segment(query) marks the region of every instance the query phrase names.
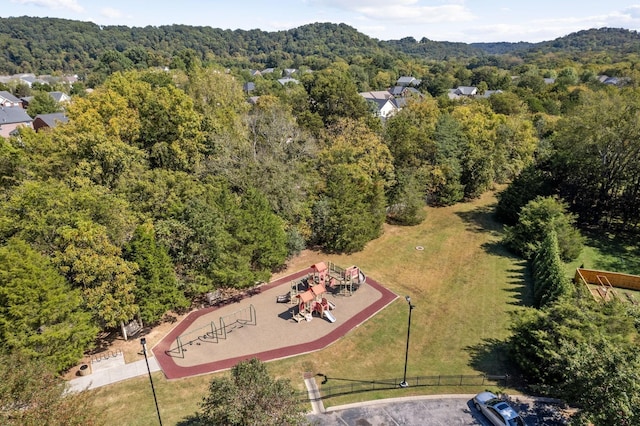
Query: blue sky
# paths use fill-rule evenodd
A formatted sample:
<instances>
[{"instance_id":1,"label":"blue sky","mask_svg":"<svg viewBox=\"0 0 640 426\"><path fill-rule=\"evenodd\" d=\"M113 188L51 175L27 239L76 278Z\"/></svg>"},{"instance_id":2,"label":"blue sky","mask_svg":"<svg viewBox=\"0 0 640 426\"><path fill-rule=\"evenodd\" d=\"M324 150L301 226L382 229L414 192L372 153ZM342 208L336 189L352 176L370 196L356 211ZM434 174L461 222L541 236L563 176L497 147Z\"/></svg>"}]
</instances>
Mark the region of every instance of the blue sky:
<instances>
[{"instance_id":1,"label":"blue sky","mask_svg":"<svg viewBox=\"0 0 640 426\"><path fill-rule=\"evenodd\" d=\"M280 0L275 1L261 0L109 0L0 0L0 17L24 16L55 17L94 22L101 25L152 26L180 24L228 29L260 29L266 31L284 30L315 22L345 23L372 37L382 40L398 39L409 36L440 41L483 42L502 41L536 41L551 40L585 28L618 27L636 30L640 29L640 1L600 0L554 0L523 1L519 0Z\"/></svg>"}]
</instances>

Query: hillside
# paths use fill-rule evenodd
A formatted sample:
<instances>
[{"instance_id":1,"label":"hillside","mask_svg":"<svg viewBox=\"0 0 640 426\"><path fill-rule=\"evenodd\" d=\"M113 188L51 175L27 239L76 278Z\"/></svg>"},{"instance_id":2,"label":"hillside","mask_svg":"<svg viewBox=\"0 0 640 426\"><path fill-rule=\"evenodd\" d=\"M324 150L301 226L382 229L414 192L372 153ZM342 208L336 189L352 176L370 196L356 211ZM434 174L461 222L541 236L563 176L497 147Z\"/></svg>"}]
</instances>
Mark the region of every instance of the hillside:
<instances>
[{"instance_id":1,"label":"hillside","mask_svg":"<svg viewBox=\"0 0 640 426\"><path fill-rule=\"evenodd\" d=\"M176 25L153 27L99 26L94 23L52 18L16 17L12 18L0 18L0 73L9 74L31 72L39 74L59 72L83 73L93 70L109 52L120 52L138 68L170 65L175 55L190 49L202 60L211 60L228 67L298 67L304 64L318 69L339 58L349 62L355 58L371 58L374 63L389 64L395 59L410 56L425 60L466 59L507 54L525 57L532 54L553 52L571 54L579 52L604 52L626 54L640 50L640 37L636 32L623 29L606 28L581 31L554 40L537 43L458 43L433 41L423 37L419 42L410 36L399 40L378 41L345 24L315 23L285 31L269 32L258 30L227 30L198 26Z\"/></svg>"}]
</instances>

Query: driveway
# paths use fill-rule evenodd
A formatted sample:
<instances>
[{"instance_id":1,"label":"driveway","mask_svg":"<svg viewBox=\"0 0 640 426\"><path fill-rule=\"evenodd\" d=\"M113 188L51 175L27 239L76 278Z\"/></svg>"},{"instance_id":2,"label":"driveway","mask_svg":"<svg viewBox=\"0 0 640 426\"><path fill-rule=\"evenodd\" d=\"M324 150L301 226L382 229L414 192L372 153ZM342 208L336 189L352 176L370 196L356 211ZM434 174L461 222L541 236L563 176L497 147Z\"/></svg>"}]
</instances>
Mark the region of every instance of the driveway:
<instances>
[{"instance_id":1,"label":"driveway","mask_svg":"<svg viewBox=\"0 0 640 426\"><path fill-rule=\"evenodd\" d=\"M474 395L442 395L436 396L414 397L375 401L328 408L324 414L309 414L308 418L312 425L377 426L423 426L476 425L491 426L485 417L475 409L471 400ZM513 396L510 401L512 405L522 416L529 426L542 425L558 426L567 424L563 419L559 407L552 401L542 398L534 398L519 396Z\"/></svg>"}]
</instances>

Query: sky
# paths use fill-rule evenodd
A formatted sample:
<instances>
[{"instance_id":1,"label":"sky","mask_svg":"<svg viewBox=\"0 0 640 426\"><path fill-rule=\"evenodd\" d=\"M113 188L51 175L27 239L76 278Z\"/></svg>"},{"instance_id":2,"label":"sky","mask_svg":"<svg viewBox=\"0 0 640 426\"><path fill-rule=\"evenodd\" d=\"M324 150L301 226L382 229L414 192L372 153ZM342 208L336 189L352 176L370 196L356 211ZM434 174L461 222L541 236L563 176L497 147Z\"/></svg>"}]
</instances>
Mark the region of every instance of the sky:
<instances>
[{"instance_id":1,"label":"sky","mask_svg":"<svg viewBox=\"0 0 640 426\"><path fill-rule=\"evenodd\" d=\"M327 0L108 0L0 0L0 17L22 16L53 17L93 22L100 25L121 25L137 27L179 24L227 29L258 29L271 32L289 29L316 22L344 23L371 37L381 40L394 40L410 36L418 40L425 37L431 40L472 43L477 42L536 42L550 40L581 30L605 27L624 28L634 30L640 30L640 1L608 0L536 0Z\"/></svg>"}]
</instances>

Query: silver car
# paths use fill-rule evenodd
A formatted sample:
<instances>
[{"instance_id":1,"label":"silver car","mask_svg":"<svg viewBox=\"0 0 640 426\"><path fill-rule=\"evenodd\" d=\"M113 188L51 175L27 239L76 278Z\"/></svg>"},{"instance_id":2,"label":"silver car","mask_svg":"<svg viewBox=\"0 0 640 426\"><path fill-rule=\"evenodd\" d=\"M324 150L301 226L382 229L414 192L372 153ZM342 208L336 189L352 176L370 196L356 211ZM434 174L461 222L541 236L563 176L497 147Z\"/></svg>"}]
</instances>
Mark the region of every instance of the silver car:
<instances>
[{"instance_id":1,"label":"silver car","mask_svg":"<svg viewBox=\"0 0 640 426\"><path fill-rule=\"evenodd\" d=\"M526 426L525 422L511 406L506 402L500 399L494 394L490 392L481 392L474 397L473 400L475 406L494 426Z\"/></svg>"}]
</instances>

